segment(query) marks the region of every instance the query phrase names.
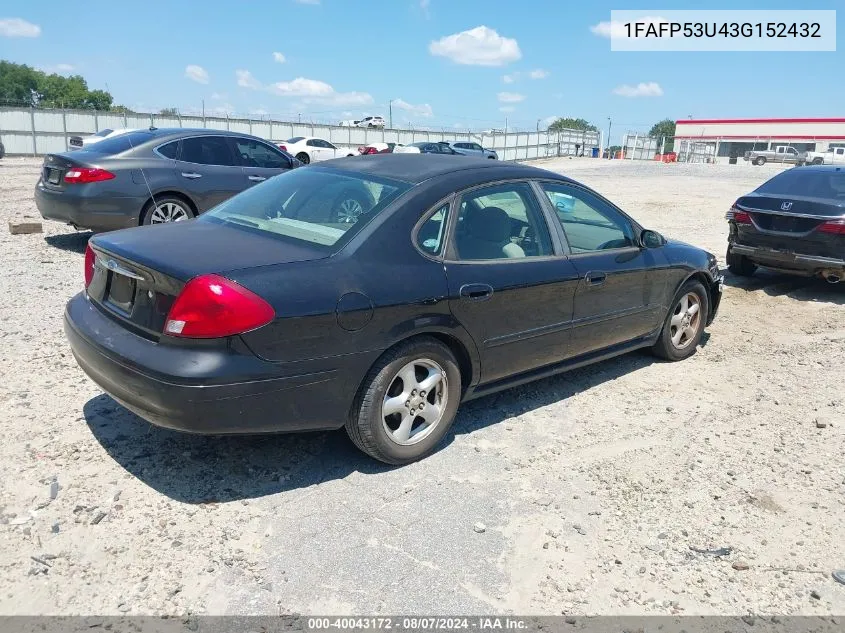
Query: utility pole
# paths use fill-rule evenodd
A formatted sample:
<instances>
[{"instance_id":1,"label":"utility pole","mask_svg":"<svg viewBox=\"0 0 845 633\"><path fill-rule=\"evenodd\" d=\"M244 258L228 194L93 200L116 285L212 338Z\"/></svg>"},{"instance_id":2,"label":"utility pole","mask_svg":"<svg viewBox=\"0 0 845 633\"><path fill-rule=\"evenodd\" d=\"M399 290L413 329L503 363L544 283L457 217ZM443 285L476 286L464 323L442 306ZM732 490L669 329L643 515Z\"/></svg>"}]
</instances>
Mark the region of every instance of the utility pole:
<instances>
[{"instance_id":1,"label":"utility pole","mask_svg":"<svg viewBox=\"0 0 845 633\"><path fill-rule=\"evenodd\" d=\"M542 119L539 119L537 120L536 131L539 132L539 127L541 120Z\"/></svg>"},{"instance_id":2,"label":"utility pole","mask_svg":"<svg viewBox=\"0 0 845 633\"><path fill-rule=\"evenodd\" d=\"M205 109L204 98L202 101L202 114L204 120L205 118Z\"/></svg>"},{"instance_id":3,"label":"utility pole","mask_svg":"<svg viewBox=\"0 0 845 633\"><path fill-rule=\"evenodd\" d=\"M389 103L389 126L392 130L393 127L392 114L392 101L394 100L390 100Z\"/></svg>"},{"instance_id":4,"label":"utility pole","mask_svg":"<svg viewBox=\"0 0 845 633\"><path fill-rule=\"evenodd\" d=\"M608 121L608 135L606 148L608 152L608 158L610 158L610 149L611 139L610 141L611 128L612 122L610 117L607 117Z\"/></svg>"}]
</instances>

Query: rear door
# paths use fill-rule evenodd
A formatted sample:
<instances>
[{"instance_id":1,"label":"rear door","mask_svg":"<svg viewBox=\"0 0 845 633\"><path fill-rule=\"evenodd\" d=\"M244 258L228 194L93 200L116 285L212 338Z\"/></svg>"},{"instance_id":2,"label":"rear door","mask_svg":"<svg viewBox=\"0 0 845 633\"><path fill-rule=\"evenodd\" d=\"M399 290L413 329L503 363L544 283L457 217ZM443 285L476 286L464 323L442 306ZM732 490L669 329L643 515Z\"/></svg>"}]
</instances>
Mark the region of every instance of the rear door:
<instances>
[{"instance_id":1,"label":"rear door","mask_svg":"<svg viewBox=\"0 0 845 633\"><path fill-rule=\"evenodd\" d=\"M462 194L452 207L451 234L445 258L451 312L472 336L480 353L482 383L488 383L515 374L557 362L571 355L570 330L573 313L573 299L579 276L574 266L562 253L560 243L549 230L548 217L529 182L512 181L473 189Z\"/></svg>"},{"instance_id":2,"label":"rear door","mask_svg":"<svg viewBox=\"0 0 845 633\"><path fill-rule=\"evenodd\" d=\"M293 162L282 152L269 144L252 139L241 137L232 137L230 140L236 155L241 161L243 176L248 187L290 170Z\"/></svg>"},{"instance_id":3,"label":"rear door","mask_svg":"<svg viewBox=\"0 0 845 633\"><path fill-rule=\"evenodd\" d=\"M181 188L192 197L200 213L204 212L247 188L249 182L244 176L240 161L235 155L228 138L224 136L204 135L184 138L179 158L175 164L175 172Z\"/></svg>"},{"instance_id":4,"label":"rear door","mask_svg":"<svg viewBox=\"0 0 845 633\"><path fill-rule=\"evenodd\" d=\"M571 184L545 181L541 186L554 210L570 252L570 259L580 277L575 295L572 348L574 354L587 353L629 341L652 332L660 326L665 311L664 302L666 280L661 271L666 269L668 262L660 249L644 249L639 246L635 227L628 218L609 203L586 189Z\"/></svg>"}]
</instances>

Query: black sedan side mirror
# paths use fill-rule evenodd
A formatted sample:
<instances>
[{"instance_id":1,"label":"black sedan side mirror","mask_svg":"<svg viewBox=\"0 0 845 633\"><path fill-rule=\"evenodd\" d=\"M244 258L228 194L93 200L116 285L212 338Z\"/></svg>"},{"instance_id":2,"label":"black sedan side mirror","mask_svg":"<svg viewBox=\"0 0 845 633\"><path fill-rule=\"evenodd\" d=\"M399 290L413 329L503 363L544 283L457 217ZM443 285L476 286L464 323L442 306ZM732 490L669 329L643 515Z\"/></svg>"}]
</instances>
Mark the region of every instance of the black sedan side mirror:
<instances>
[{"instance_id":1,"label":"black sedan side mirror","mask_svg":"<svg viewBox=\"0 0 845 633\"><path fill-rule=\"evenodd\" d=\"M665 238L655 231L646 229L641 232L640 240L643 247L648 248L657 248L663 246L666 242Z\"/></svg>"}]
</instances>

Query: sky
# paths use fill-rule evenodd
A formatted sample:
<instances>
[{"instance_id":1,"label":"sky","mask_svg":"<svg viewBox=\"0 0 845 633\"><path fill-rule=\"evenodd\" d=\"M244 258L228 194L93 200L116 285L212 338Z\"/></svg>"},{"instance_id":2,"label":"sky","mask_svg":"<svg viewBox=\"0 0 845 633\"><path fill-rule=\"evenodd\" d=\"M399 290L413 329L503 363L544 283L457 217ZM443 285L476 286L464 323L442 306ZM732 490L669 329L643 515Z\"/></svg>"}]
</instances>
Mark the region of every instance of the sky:
<instances>
[{"instance_id":1,"label":"sky","mask_svg":"<svg viewBox=\"0 0 845 633\"><path fill-rule=\"evenodd\" d=\"M173 106L185 112L223 113L331 123L371 115L393 116L394 125L450 129L537 129L558 116L582 117L606 131L610 118L613 138L627 131L646 133L653 123L665 118L842 117L845 86L840 80L844 52L612 52L606 28L611 9L644 9L644 15L658 15L660 9L795 9L795 0L700 2L666 0L658 7L622 1L522 0L518 2L495 0L287 0L203 3L149 0L141 4L91 0L68 11L53 3L23 3L0 0L0 58L64 74L82 74L91 88L107 88L118 103L144 112ZM836 9L841 0L809 0L800 9Z\"/></svg>"}]
</instances>

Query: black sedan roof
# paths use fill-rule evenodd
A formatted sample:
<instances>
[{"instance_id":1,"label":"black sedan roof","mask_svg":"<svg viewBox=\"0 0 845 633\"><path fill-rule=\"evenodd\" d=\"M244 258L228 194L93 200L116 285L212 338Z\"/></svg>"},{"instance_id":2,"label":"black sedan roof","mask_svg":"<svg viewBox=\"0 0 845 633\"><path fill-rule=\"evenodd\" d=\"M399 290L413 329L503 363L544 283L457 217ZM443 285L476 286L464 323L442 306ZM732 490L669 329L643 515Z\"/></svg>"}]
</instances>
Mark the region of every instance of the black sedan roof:
<instances>
[{"instance_id":1,"label":"black sedan roof","mask_svg":"<svg viewBox=\"0 0 845 633\"><path fill-rule=\"evenodd\" d=\"M375 154L336 159L319 163L324 166L417 184L435 177L460 171L471 171L484 170L486 178L490 180L513 178L551 178L568 181L568 178L547 170L516 163L461 156L426 154Z\"/></svg>"}]
</instances>

